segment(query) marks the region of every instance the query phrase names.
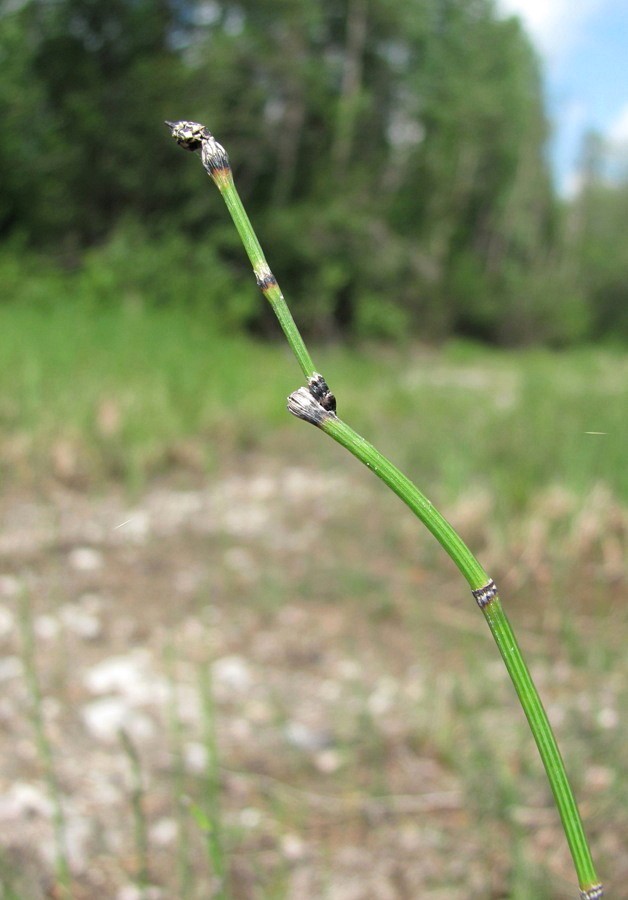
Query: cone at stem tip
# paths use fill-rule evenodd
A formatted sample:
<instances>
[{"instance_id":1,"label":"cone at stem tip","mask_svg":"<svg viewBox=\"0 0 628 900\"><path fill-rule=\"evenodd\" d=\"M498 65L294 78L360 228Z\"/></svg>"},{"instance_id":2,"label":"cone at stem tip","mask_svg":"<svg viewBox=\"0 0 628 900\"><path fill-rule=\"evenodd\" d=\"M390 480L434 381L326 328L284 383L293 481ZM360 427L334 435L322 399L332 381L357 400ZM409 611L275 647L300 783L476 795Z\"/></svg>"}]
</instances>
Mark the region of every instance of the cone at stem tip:
<instances>
[{"instance_id":1,"label":"cone at stem tip","mask_svg":"<svg viewBox=\"0 0 628 900\"><path fill-rule=\"evenodd\" d=\"M206 126L196 122L185 120L175 122L165 121L166 126L170 128L172 136L181 147L192 152L201 150L201 157L203 165L207 172L221 188L226 185L225 177L229 177L230 165L228 156L224 148L214 137Z\"/></svg>"},{"instance_id":2,"label":"cone at stem tip","mask_svg":"<svg viewBox=\"0 0 628 900\"><path fill-rule=\"evenodd\" d=\"M455 532L418 489L388 460L336 416L336 401L324 378L314 370L312 361L277 283L266 261L261 247L234 185L227 153L203 124L183 120L166 124L177 144L190 151L200 151L203 166L221 192L253 267L258 284L271 304L287 339L307 380L308 387L301 387L288 398L288 412L323 430L377 474L406 504L436 537L472 587L475 598L485 615L515 686L541 754L555 797L580 884L580 900L599 900L603 895L603 888L598 882L577 807L549 721L498 599L494 583Z\"/></svg>"},{"instance_id":3,"label":"cone at stem tip","mask_svg":"<svg viewBox=\"0 0 628 900\"><path fill-rule=\"evenodd\" d=\"M206 127L199 123L183 120L174 122L168 121L164 123L171 131L171 135L182 148L194 151L201 149L203 140L208 140L212 139L212 135Z\"/></svg>"}]
</instances>

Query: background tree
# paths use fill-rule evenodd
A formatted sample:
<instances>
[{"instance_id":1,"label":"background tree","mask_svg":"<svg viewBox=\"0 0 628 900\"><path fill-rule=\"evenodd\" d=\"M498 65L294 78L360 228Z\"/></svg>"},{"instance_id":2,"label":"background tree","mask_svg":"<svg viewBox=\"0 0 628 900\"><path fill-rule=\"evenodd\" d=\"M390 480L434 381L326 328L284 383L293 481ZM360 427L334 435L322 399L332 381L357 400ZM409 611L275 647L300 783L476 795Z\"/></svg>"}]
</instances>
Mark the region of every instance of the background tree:
<instances>
[{"instance_id":1,"label":"background tree","mask_svg":"<svg viewBox=\"0 0 628 900\"><path fill-rule=\"evenodd\" d=\"M9 126L0 145L3 172L9 172L4 187L5 211L1 227L21 229L34 244L58 244L77 249L104 237L124 214L151 219L176 202L177 186L170 178L155 178L155 172L166 167L169 155L159 141L149 139L173 101L184 93L187 74L172 40L184 25L167 3L88 0L32 0L12 11L4 11L0 20L0 40L10 76L0 97L0 115Z\"/></svg>"},{"instance_id":2,"label":"background tree","mask_svg":"<svg viewBox=\"0 0 628 900\"><path fill-rule=\"evenodd\" d=\"M301 324L313 334L399 336L412 331L426 338L457 334L506 343L572 341L587 332L587 305L565 250L562 215L553 190L545 154L547 133L538 62L517 20L498 17L492 0L242 0L110 0L29 0L0 10L0 57L3 63L0 110L5 127L0 138L0 235L16 238L79 266L87 249L110 241L133 221L138 243L160 240L159 258L169 257L163 245L183 230L190 240L186 252L177 244L178 263L194 270L194 242L202 240L214 264L245 284L238 245L208 193L199 190L195 167L175 165L162 123L165 118L192 118L207 122L229 148L240 190L271 253L273 266L294 299ZM244 317L251 328L266 330L264 308ZM185 293L212 292L212 277L205 280Z\"/></svg>"},{"instance_id":3,"label":"background tree","mask_svg":"<svg viewBox=\"0 0 628 900\"><path fill-rule=\"evenodd\" d=\"M624 236L628 229L628 153L627 148L608 146L598 134L592 132L585 136L583 144L580 188L572 202L569 217L572 256L590 306L591 333L595 338L606 337L625 340L628 336L628 247Z\"/></svg>"}]
</instances>

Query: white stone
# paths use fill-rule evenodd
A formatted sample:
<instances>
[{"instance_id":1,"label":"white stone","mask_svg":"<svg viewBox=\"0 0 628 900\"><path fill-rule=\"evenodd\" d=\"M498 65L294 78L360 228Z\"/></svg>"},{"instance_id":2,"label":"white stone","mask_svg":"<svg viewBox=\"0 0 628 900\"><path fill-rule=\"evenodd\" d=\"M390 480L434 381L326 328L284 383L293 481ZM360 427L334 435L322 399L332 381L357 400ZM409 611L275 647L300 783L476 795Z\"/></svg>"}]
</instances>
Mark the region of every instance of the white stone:
<instances>
[{"instance_id":1,"label":"white stone","mask_svg":"<svg viewBox=\"0 0 628 900\"><path fill-rule=\"evenodd\" d=\"M0 575L0 596L5 597L14 597L19 594L21 586L20 581L14 576L4 574L6 575Z\"/></svg>"},{"instance_id":2,"label":"white stone","mask_svg":"<svg viewBox=\"0 0 628 900\"><path fill-rule=\"evenodd\" d=\"M115 900L161 900L165 896L161 888L154 886L139 887L136 885L126 885L118 890L115 896Z\"/></svg>"},{"instance_id":3,"label":"white stone","mask_svg":"<svg viewBox=\"0 0 628 900\"><path fill-rule=\"evenodd\" d=\"M172 818L162 817L153 824L150 829L150 837L151 843L161 847L166 847L174 843L178 834L178 825L175 819Z\"/></svg>"},{"instance_id":4,"label":"white stone","mask_svg":"<svg viewBox=\"0 0 628 900\"><path fill-rule=\"evenodd\" d=\"M0 820L14 820L23 817L39 816L47 819L51 818L53 813L53 806L46 792L30 783L16 781L10 787L6 793L0 796Z\"/></svg>"},{"instance_id":5,"label":"white stone","mask_svg":"<svg viewBox=\"0 0 628 900\"><path fill-rule=\"evenodd\" d=\"M398 684L392 677L383 677L378 680L374 691L368 696L367 705L370 713L374 716L383 715L391 709L398 691Z\"/></svg>"},{"instance_id":6,"label":"white stone","mask_svg":"<svg viewBox=\"0 0 628 900\"><path fill-rule=\"evenodd\" d=\"M297 860L302 859L305 854L305 843L297 834L286 834L281 839L281 848L284 858L291 860Z\"/></svg>"},{"instance_id":7,"label":"white stone","mask_svg":"<svg viewBox=\"0 0 628 900\"><path fill-rule=\"evenodd\" d=\"M329 748L317 753L314 758L314 765L322 774L332 774L338 771L342 765L342 758L339 752L335 749Z\"/></svg>"},{"instance_id":8,"label":"white stone","mask_svg":"<svg viewBox=\"0 0 628 900\"><path fill-rule=\"evenodd\" d=\"M219 659L214 662L212 668L213 678L216 684L232 690L236 692L245 692L252 686L252 677L248 663L243 657L236 655L231 655Z\"/></svg>"},{"instance_id":9,"label":"white stone","mask_svg":"<svg viewBox=\"0 0 628 900\"><path fill-rule=\"evenodd\" d=\"M604 707L598 712L597 719L599 725L603 728L609 730L616 728L619 723L619 716L616 710L610 707Z\"/></svg>"},{"instance_id":10,"label":"white stone","mask_svg":"<svg viewBox=\"0 0 628 900\"><path fill-rule=\"evenodd\" d=\"M183 751L183 755L185 767L189 772L196 774L202 774L206 771L208 763L208 755L207 748L201 742L189 742L184 745Z\"/></svg>"},{"instance_id":11,"label":"white stone","mask_svg":"<svg viewBox=\"0 0 628 900\"><path fill-rule=\"evenodd\" d=\"M90 547L75 547L68 555L68 561L71 567L77 571L89 572L90 571L95 571L103 567L104 561L103 555L100 551Z\"/></svg>"},{"instance_id":12,"label":"white stone","mask_svg":"<svg viewBox=\"0 0 628 900\"><path fill-rule=\"evenodd\" d=\"M53 616L46 614L35 617L33 621L33 631L38 638L45 640L52 640L58 636L61 627L58 619Z\"/></svg>"},{"instance_id":13,"label":"white stone","mask_svg":"<svg viewBox=\"0 0 628 900\"><path fill-rule=\"evenodd\" d=\"M89 733L96 739L110 744L118 742L121 729L125 731L135 740L147 740L154 736L155 726L151 719L146 715L131 708L127 700L117 697L108 697L90 702L81 709L81 716L85 726Z\"/></svg>"},{"instance_id":14,"label":"white stone","mask_svg":"<svg viewBox=\"0 0 628 900\"><path fill-rule=\"evenodd\" d=\"M24 667L21 659L16 656L8 656L0 659L0 682L8 681L14 678L18 678L23 675Z\"/></svg>"},{"instance_id":15,"label":"white stone","mask_svg":"<svg viewBox=\"0 0 628 900\"><path fill-rule=\"evenodd\" d=\"M126 655L114 656L105 659L88 670L84 677L85 686L94 694L117 693L136 698L144 695L144 688L147 682L151 680L148 670L149 657L147 653L140 649Z\"/></svg>"},{"instance_id":16,"label":"white stone","mask_svg":"<svg viewBox=\"0 0 628 900\"><path fill-rule=\"evenodd\" d=\"M86 640L93 640L99 637L102 632L102 625L98 616L81 607L79 604L65 604L61 609L59 614L61 620L68 630L80 637Z\"/></svg>"},{"instance_id":17,"label":"white stone","mask_svg":"<svg viewBox=\"0 0 628 900\"><path fill-rule=\"evenodd\" d=\"M14 629L15 625L15 618L12 612L4 606L0 606L0 638L8 637ZM1 588L0 590L0 594L2 594Z\"/></svg>"},{"instance_id":18,"label":"white stone","mask_svg":"<svg viewBox=\"0 0 628 900\"><path fill-rule=\"evenodd\" d=\"M255 829L261 824L262 818L262 814L259 809L252 807L246 807L240 812L239 819L242 826L248 829Z\"/></svg>"},{"instance_id":19,"label":"white stone","mask_svg":"<svg viewBox=\"0 0 628 900\"><path fill-rule=\"evenodd\" d=\"M141 544L145 542L150 535L151 527L151 521L149 513L145 510L137 509L124 514L121 522L115 525L116 539L122 542L131 542L137 544Z\"/></svg>"},{"instance_id":20,"label":"white stone","mask_svg":"<svg viewBox=\"0 0 628 900\"><path fill-rule=\"evenodd\" d=\"M288 743L301 750L308 752L316 752L328 748L330 741L330 736L327 731L313 728L300 722L292 720L288 722L283 730Z\"/></svg>"}]
</instances>

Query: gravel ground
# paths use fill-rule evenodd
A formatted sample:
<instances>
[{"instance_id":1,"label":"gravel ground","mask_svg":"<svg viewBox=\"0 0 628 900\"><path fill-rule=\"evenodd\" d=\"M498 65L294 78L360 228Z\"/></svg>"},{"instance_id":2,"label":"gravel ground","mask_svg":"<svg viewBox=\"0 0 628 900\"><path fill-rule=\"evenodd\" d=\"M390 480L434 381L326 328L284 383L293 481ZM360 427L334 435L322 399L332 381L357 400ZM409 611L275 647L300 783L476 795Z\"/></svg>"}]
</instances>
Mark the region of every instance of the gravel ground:
<instances>
[{"instance_id":1,"label":"gravel ground","mask_svg":"<svg viewBox=\"0 0 628 900\"><path fill-rule=\"evenodd\" d=\"M483 623L451 567L407 515L363 480L255 459L242 472L181 489L175 479L151 486L132 504L118 488L93 496L56 487L37 497L8 490L0 504L0 836L5 897L65 897L54 878L60 845L70 865L74 898L205 898L219 894L206 849L207 804L213 795L212 728L217 742L220 809L213 821L220 831L231 896L238 898L494 898L515 896L513 884L528 885L517 897L575 897L570 861L528 733ZM540 515L506 537L483 529L491 502L477 493L462 499L449 514L506 584L520 610L531 586L551 597L556 561L547 557L548 529L568 520L570 549L578 548L579 576L593 580L599 595L625 596L624 545L627 518L605 498L591 498L576 512L571 498L554 491L540 500ZM621 730L619 698L625 695L625 672L600 668L589 679L567 659L550 658L560 624L554 607L540 617L524 610L522 641L558 729L578 716L579 787L585 815L601 818L617 788L621 765L591 757L587 728L610 746ZM598 821L598 844L604 859L613 859L617 885L628 873L619 827L605 831ZM593 618L582 597L575 599L574 635L586 635ZM619 627L609 641L609 654L623 639ZM508 543L509 568L498 566Z\"/></svg>"}]
</instances>

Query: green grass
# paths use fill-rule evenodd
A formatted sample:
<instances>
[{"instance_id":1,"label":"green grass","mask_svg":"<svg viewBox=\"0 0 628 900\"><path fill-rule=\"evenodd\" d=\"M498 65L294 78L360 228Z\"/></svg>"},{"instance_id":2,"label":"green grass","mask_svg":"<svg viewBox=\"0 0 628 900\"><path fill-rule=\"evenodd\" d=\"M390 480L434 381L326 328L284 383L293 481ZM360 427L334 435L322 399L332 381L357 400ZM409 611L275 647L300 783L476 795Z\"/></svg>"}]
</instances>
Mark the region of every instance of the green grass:
<instances>
[{"instance_id":1,"label":"green grass","mask_svg":"<svg viewBox=\"0 0 628 900\"><path fill-rule=\"evenodd\" d=\"M204 470L250 448L288 442L298 453L311 453L335 460L339 455L296 427L285 412L285 397L303 381L283 344L268 345L220 332L200 313L178 308L150 308L136 302L104 308L60 300L56 306L7 305L0 306L0 419L4 479L34 479L54 474L90 484L114 477L135 484L178 464ZM539 490L556 483L581 495L602 482L619 500L628 501L628 468L625 464L628 356L617 351L588 348L569 352L506 352L454 343L438 350L415 346L384 349L376 347L320 349L315 356L338 398L340 414L381 448L436 499L451 501L475 484L493 492L504 515L520 512Z\"/></svg>"},{"instance_id":2,"label":"green grass","mask_svg":"<svg viewBox=\"0 0 628 900\"><path fill-rule=\"evenodd\" d=\"M168 852L169 876L194 897L216 869L219 853L236 874L262 886L265 896L287 897L294 863L282 848L281 837L303 839L320 881L320 897L337 870L334 854L342 840L403 859L402 871L421 864L421 852L434 855L433 885L439 886L447 861L473 844L483 872L499 870L496 897L572 897L571 871L547 863L563 846L535 749L490 644L480 616L429 538L357 464L287 414L284 400L302 379L284 344L269 345L222 333L198 312L131 302L104 308L60 299L57 304L0 306L0 446L4 479L20 489L53 478L104 491L115 480L135 487L165 473L246 472L248 450L281 464L339 469L349 491L331 511L306 497L298 510L322 523L302 557L261 541L245 545L261 576L249 585L228 579L220 533L196 548L211 581L198 600L221 614L198 642L206 654L218 634L220 654L240 653L253 663L255 689L276 716L253 729L253 740L228 740L229 726L243 712L203 691L203 719L181 725L167 708L162 718L173 749L174 776L146 758L148 806L155 810L155 796L179 825L182 843ZM437 349L414 345L319 348L314 356L338 397L340 412L401 465L435 499L451 509L474 494L490 497L489 516L458 509L460 531L491 560L518 623L545 701L558 719L560 738L605 878L622 884L621 834L625 827L626 622L621 579L600 564L622 538L624 524L616 509L628 502L625 457L628 359L618 351L588 348L566 352L497 352L463 343ZM319 697L336 738L339 770L320 773L306 754L285 743L282 726ZM455 811L394 812L394 805L430 789L422 774L434 769L459 781L464 795ZM187 649L190 601L160 609L147 585L137 582L151 603L137 614L156 645L164 621ZM206 774L183 779L177 755L183 738L205 743L211 763ZM186 559L184 533L170 550L173 572L156 569L154 584L170 584ZM8 855L0 864L6 896L28 895L15 881L17 866ZM275 631L285 663L270 662L257 635ZM73 710L73 686L55 686L43 659L42 683ZM392 675L396 685L389 711L372 706ZM134 596L121 595L111 613L111 625L130 613ZM224 848L213 842L219 774ZM466 872L445 883L454 896L471 896ZM261 811L258 830L242 825L241 810ZM217 767L209 728L215 712L219 746ZM340 661L357 662L356 676L338 675ZM301 613L296 625L280 622L284 609ZM197 849L192 872L187 871L187 839ZM400 833L419 842L419 851L399 845ZM196 657L187 677L198 691ZM151 864L167 852L151 846ZM141 833L135 856L147 855ZM275 684L282 665L286 683ZM465 816L482 821L481 832Z\"/></svg>"},{"instance_id":3,"label":"green grass","mask_svg":"<svg viewBox=\"0 0 628 900\"><path fill-rule=\"evenodd\" d=\"M198 442L203 460L210 461L217 445L244 445L265 420L277 422L282 415L280 399L289 389L287 366L271 365L272 355L267 348L255 348L235 339L221 337L204 325L202 318L179 310L146 310L136 306L91 310L79 305L43 309L3 307L0 313L0 419L3 435L13 441L17 465L45 474L58 447L68 445L77 458L77 467L92 479L107 476L143 478L166 467L180 444L191 438Z\"/></svg>"}]
</instances>

